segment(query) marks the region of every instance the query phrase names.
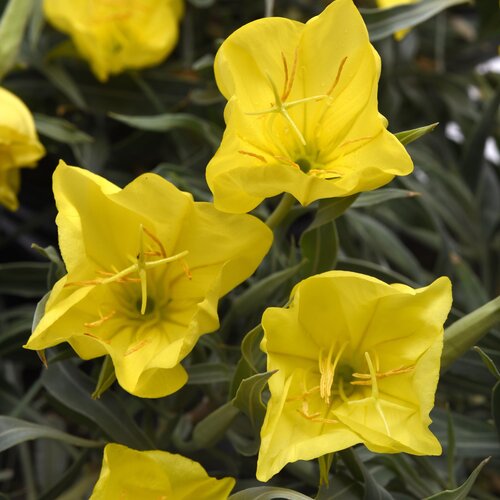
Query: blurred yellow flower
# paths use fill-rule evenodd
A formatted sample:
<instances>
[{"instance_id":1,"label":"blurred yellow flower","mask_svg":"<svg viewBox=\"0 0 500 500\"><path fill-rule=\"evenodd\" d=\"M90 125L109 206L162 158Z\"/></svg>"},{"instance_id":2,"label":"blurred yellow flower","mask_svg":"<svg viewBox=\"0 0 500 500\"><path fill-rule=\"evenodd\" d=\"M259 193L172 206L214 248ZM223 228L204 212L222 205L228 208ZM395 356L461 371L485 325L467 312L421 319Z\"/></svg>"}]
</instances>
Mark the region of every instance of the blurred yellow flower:
<instances>
[{"instance_id":1,"label":"blurred yellow flower","mask_svg":"<svg viewBox=\"0 0 500 500\"><path fill-rule=\"evenodd\" d=\"M31 113L22 101L8 90L0 87L0 204L11 210L16 210L18 206L17 194L19 190L20 180L19 167L34 167L39 159L45 155L45 149L39 141Z\"/></svg>"},{"instance_id":2,"label":"blurred yellow flower","mask_svg":"<svg viewBox=\"0 0 500 500\"><path fill-rule=\"evenodd\" d=\"M400 284L389 285L371 277L350 272L332 271L303 280L292 292L289 308L270 308L265 311L262 322L265 333L261 347L268 355L268 370L278 370L269 381L271 395L261 433L261 446L258 459L257 478L265 482L289 462L308 460L363 442L373 452L389 453L403 452L421 455L439 455L442 447L428 428L439 374L443 337L443 325L451 306L451 283L443 276L427 287L416 289Z\"/></svg>"},{"instance_id":3,"label":"blurred yellow flower","mask_svg":"<svg viewBox=\"0 0 500 500\"><path fill-rule=\"evenodd\" d=\"M54 174L54 191L58 212L59 244L68 274L56 283L47 302L44 315L26 344L26 348L39 350L67 341L83 359L88 359L109 354L113 362L119 384L130 393L144 397L160 397L176 391L186 383L187 375L180 362L192 349L200 336L218 328L217 304L219 299L251 275L269 249L273 234L261 221L249 215L230 215L219 212L209 203L194 202L190 194L182 192L162 178L154 174L141 175L123 189L88 171L68 166L61 162Z\"/></svg>"},{"instance_id":4,"label":"blurred yellow flower","mask_svg":"<svg viewBox=\"0 0 500 500\"><path fill-rule=\"evenodd\" d=\"M99 80L106 81L110 75L119 73L127 69L136 69L156 65L166 58L174 48L178 38L178 24L183 12L183 0L44 0L44 15L55 28L70 35L77 49L84 58L88 60L93 72Z\"/></svg>"},{"instance_id":5,"label":"blurred yellow flower","mask_svg":"<svg viewBox=\"0 0 500 500\"><path fill-rule=\"evenodd\" d=\"M377 86L380 73L380 58L370 43L365 25L352 0L336 0L322 13L305 24L281 18L266 18L247 24L228 37L219 50L215 60L215 75L220 91L229 100L225 111L226 129L221 146L207 168L207 178L217 209L238 213L251 211L265 198L285 192L291 193L301 204L306 205L318 199L343 196L376 188L387 183L396 175L406 175L413 170L411 159L397 139L386 130L387 122L377 111Z\"/></svg>"},{"instance_id":6,"label":"blurred yellow flower","mask_svg":"<svg viewBox=\"0 0 500 500\"><path fill-rule=\"evenodd\" d=\"M385 9L386 8L391 8L396 6L410 4L415 3L419 0L376 0L377 5L381 8ZM394 33L394 37L398 40L401 40L409 31L409 29L403 29L405 30L400 30Z\"/></svg>"},{"instance_id":7,"label":"blurred yellow flower","mask_svg":"<svg viewBox=\"0 0 500 500\"><path fill-rule=\"evenodd\" d=\"M105 448L101 474L92 494L89 500L193 500L223 500L227 499L236 481L232 478L215 479L209 476L200 464L180 455L157 450L149 451L137 451L118 444L108 444Z\"/></svg>"}]
</instances>

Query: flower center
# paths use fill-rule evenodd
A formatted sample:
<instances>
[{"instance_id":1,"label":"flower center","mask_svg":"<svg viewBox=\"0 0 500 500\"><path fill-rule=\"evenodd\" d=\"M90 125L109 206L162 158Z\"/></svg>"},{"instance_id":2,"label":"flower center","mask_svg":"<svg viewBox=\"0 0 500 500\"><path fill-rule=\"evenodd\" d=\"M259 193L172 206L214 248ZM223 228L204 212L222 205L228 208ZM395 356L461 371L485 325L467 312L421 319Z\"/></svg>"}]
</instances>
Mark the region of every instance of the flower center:
<instances>
[{"instance_id":1,"label":"flower center","mask_svg":"<svg viewBox=\"0 0 500 500\"><path fill-rule=\"evenodd\" d=\"M143 315L149 314L153 312L155 308L155 302L148 294L148 271L167 264L178 261L182 264L184 271L189 279L191 279L191 275L188 267L184 259L188 254L188 250L184 251L167 258L166 250L160 240L151 232L141 224L139 235L139 250L138 254L135 258L129 257L133 264L120 271L114 270L114 272L102 271L97 271L101 276L91 280L69 282L65 284L65 287L72 286L84 286L105 285L113 283L122 284L136 283L140 284L141 296L135 305L137 309ZM99 313L99 319L93 322L87 323L83 326L90 327L94 327L99 326L117 313L113 310L111 314L105 315ZM146 238L149 238L146 244Z\"/></svg>"},{"instance_id":2,"label":"flower center","mask_svg":"<svg viewBox=\"0 0 500 500\"><path fill-rule=\"evenodd\" d=\"M340 344L334 341L328 350L321 348L319 353L318 366L320 376L319 385L309 389L304 386L304 392L298 396L288 398L287 402L300 400L302 404L297 410L302 416L311 421L325 423L340 423L337 419L328 418L329 413L335 410L332 406L332 399L338 399L347 404L373 404L383 423L387 436L392 435L379 398L379 379L411 372L414 370L414 366L396 368L385 372L380 372L379 359L377 353L364 352L364 359L368 373L356 372L350 364L342 358L349 341ZM322 411L311 412L309 405L311 395L318 393L323 404L320 409ZM353 396L358 395L363 386L369 386L371 394L367 397L362 393L362 397L354 400Z\"/></svg>"},{"instance_id":3,"label":"flower center","mask_svg":"<svg viewBox=\"0 0 500 500\"><path fill-rule=\"evenodd\" d=\"M146 315L150 314L154 311L155 307L155 302L149 295L147 296L146 307L144 313L142 311L142 297L138 299L137 300L135 306L136 304L136 308L141 314L142 315Z\"/></svg>"}]
</instances>

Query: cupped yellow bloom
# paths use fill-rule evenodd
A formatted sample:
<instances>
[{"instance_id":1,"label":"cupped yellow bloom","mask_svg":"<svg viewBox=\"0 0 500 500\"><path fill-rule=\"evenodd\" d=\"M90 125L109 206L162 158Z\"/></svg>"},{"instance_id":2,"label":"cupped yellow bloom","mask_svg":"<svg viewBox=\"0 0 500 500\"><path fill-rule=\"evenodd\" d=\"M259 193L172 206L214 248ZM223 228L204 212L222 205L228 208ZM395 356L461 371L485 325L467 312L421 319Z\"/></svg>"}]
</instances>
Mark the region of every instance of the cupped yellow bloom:
<instances>
[{"instance_id":1,"label":"cupped yellow bloom","mask_svg":"<svg viewBox=\"0 0 500 500\"><path fill-rule=\"evenodd\" d=\"M227 499L236 482L233 478L216 479L209 476L200 464L180 455L157 450L147 451L137 451L118 444L108 444L105 448L102 468L100 476L89 500L196 500L223 500Z\"/></svg>"},{"instance_id":2,"label":"cupped yellow bloom","mask_svg":"<svg viewBox=\"0 0 500 500\"><path fill-rule=\"evenodd\" d=\"M59 244L68 274L56 283L47 302L44 315L24 347L39 350L67 341L83 359L88 359L109 354L113 362L119 384L130 393L144 397L159 397L172 393L185 384L187 375L180 362L192 349L200 336L218 329L217 303L219 299L252 274L270 247L273 233L260 221L249 215L230 215L219 212L209 203L193 202L191 195L180 191L164 179L154 174L141 175L123 189L88 171L61 163L54 172L54 195L59 212L56 220L59 231Z\"/></svg>"},{"instance_id":3,"label":"cupped yellow bloom","mask_svg":"<svg viewBox=\"0 0 500 500\"><path fill-rule=\"evenodd\" d=\"M55 28L70 35L77 49L84 58L88 60L93 72L99 80L106 81L110 75L119 73L127 69L136 69L158 64L170 54L178 40L178 24L183 12L183 0L44 0L44 15Z\"/></svg>"},{"instance_id":4,"label":"cupped yellow bloom","mask_svg":"<svg viewBox=\"0 0 500 500\"><path fill-rule=\"evenodd\" d=\"M207 181L213 193L216 207L225 211L238 213L250 211L265 198L285 192L291 193L301 204L306 205L318 199L343 196L376 188L387 183L396 175L406 175L412 171L412 162L402 145L386 128L387 122L377 111L377 85L380 73L380 58L370 43L365 25L352 0L336 0L322 13L305 24L281 18L260 19L244 26L228 37L219 50L215 60L215 71L217 83L223 95L229 100L225 110L226 129L221 146L207 168Z\"/></svg>"},{"instance_id":5,"label":"cupped yellow bloom","mask_svg":"<svg viewBox=\"0 0 500 500\"><path fill-rule=\"evenodd\" d=\"M17 194L19 190L20 180L19 167L34 167L39 159L45 155L45 149L39 141L31 113L22 101L8 90L0 87L0 203L11 210L16 210L18 206Z\"/></svg>"},{"instance_id":6,"label":"cupped yellow bloom","mask_svg":"<svg viewBox=\"0 0 500 500\"><path fill-rule=\"evenodd\" d=\"M332 271L305 279L294 288L289 308L270 308L265 311L262 322L265 334L261 347L268 355L268 370L278 370L269 381L271 395L262 429L257 474L259 480L266 481L290 462L308 460L363 442L371 451L387 453L404 452L420 455L436 455L442 453L439 442L428 428L439 374L443 337L443 325L451 306L451 283L443 276L427 287L416 289L400 284L389 285L369 276L348 272Z\"/></svg>"}]
</instances>

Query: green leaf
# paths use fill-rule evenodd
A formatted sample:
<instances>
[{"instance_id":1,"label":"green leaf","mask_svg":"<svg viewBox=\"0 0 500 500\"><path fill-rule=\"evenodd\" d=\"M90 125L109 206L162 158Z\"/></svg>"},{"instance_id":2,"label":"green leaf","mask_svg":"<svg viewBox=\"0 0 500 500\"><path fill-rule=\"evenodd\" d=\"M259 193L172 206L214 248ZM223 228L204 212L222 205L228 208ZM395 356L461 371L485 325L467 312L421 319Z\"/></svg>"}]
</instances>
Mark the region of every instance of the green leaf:
<instances>
[{"instance_id":1,"label":"green leaf","mask_svg":"<svg viewBox=\"0 0 500 500\"><path fill-rule=\"evenodd\" d=\"M21 419L5 416L0 416L0 453L21 443L31 440L45 438L58 440L75 446L86 447L102 447L104 443L77 437L53 428L25 421Z\"/></svg>"},{"instance_id":2,"label":"green leaf","mask_svg":"<svg viewBox=\"0 0 500 500\"><path fill-rule=\"evenodd\" d=\"M473 192L477 186L482 170L485 143L487 139L494 127L500 104L500 87L487 105L481 117L477 122L468 137L464 152L461 156L461 168L466 182L470 187Z\"/></svg>"},{"instance_id":3,"label":"green leaf","mask_svg":"<svg viewBox=\"0 0 500 500\"><path fill-rule=\"evenodd\" d=\"M345 213L350 206L355 202L359 195L357 194L351 196L319 201L319 206L317 212L313 221L307 230L310 231L330 222L335 220Z\"/></svg>"},{"instance_id":4,"label":"green leaf","mask_svg":"<svg viewBox=\"0 0 500 500\"><path fill-rule=\"evenodd\" d=\"M308 276L331 270L335 267L337 260L339 244L338 235L334 221L331 221L313 229L309 229L303 233L300 242L303 257L307 259L306 274Z\"/></svg>"},{"instance_id":5,"label":"green leaf","mask_svg":"<svg viewBox=\"0 0 500 500\"><path fill-rule=\"evenodd\" d=\"M262 400L262 392L266 386L269 379L275 372L264 372L266 373L257 374L243 380L238 389L235 397L232 401L232 404L248 416L255 431L259 431L262 425L266 412L266 408Z\"/></svg>"},{"instance_id":6,"label":"green leaf","mask_svg":"<svg viewBox=\"0 0 500 500\"><path fill-rule=\"evenodd\" d=\"M481 356L482 360L486 367L494 377L498 380L500 380L500 372L493 361L480 347L474 345L473 350L476 352Z\"/></svg>"},{"instance_id":7,"label":"green leaf","mask_svg":"<svg viewBox=\"0 0 500 500\"><path fill-rule=\"evenodd\" d=\"M182 129L191 131L203 138L215 149L219 147L222 135L222 131L214 124L193 115L179 113L175 114L169 113L150 116L131 116L114 113L109 113L110 117L137 129L156 132L165 132L176 129Z\"/></svg>"},{"instance_id":8,"label":"green leaf","mask_svg":"<svg viewBox=\"0 0 500 500\"><path fill-rule=\"evenodd\" d=\"M34 0L10 0L3 13L0 23L0 79L2 79L15 63L19 49L21 45L26 25L30 17L34 4Z\"/></svg>"},{"instance_id":9,"label":"green leaf","mask_svg":"<svg viewBox=\"0 0 500 500\"><path fill-rule=\"evenodd\" d=\"M483 336L494 326L500 322L500 297L496 298L458 320L446 329L444 335L444 344L441 359L441 371L446 370L452 363L463 355L467 351L480 341Z\"/></svg>"},{"instance_id":10,"label":"green leaf","mask_svg":"<svg viewBox=\"0 0 500 500\"><path fill-rule=\"evenodd\" d=\"M267 486L263 486L261 487L256 487L247 489L230 495L228 500L312 500L312 498L289 489Z\"/></svg>"},{"instance_id":11,"label":"green leaf","mask_svg":"<svg viewBox=\"0 0 500 500\"><path fill-rule=\"evenodd\" d=\"M477 477L484 466L491 458L487 458L480 463L474 470L465 482L459 487L453 490L446 490L438 493L427 498L426 500L466 500L470 491L475 483Z\"/></svg>"},{"instance_id":12,"label":"green leaf","mask_svg":"<svg viewBox=\"0 0 500 500\"><path fill-rule=\"evenodd\" d=\"M52 289L53 285L66 274L66 269L65 265L60 256L59 252L52 246L42 247L34 243L30 246L37 251L49 260L51 264L50 263L47 279L47 285L48 289Z\"/></svg>"},{"instance_id":13,"label":"green leaf","mask_svg":"<svg viewBox=\"0 0 500 500\"><path fill-rule=\"evenodd\" d=\"M141 450L154 448L154 444L143 432L129 415L119 399L111 391L105 392L99 400L92 399L91 395L94 389L95 382L78 370L71 360L52 364L44 372L42 376L43 384L52 397L71 410L85 417L96 425L115 442L124 444L135 449Z\"/></svg>"},{"instance_id":14,"label":"green leaf","mask_svg":"<svg viewBox=\"0 0 500 500\"><path fill-rule=\"evenodd\" d=\"M499 439L500 439L500 380L495 385L492 391L491 403L493 419L496 427Z\"/></svg>"},{"instance_id":15,"label":"green leaf","mask_svg":"<svg viewBox=\"0 0 500 500\"><path fill-rule=\"evenodd\" d=\"M438 124L437 122L432 124L414 129L399 132L395 134L396 138L402 143L400 144L406 145L433 131Z\"/></svg>"},{"instance_id":16,"label":"green leaf","mask_svg":"<svg viewBox=\"0 0 500 500\"><path fill-rule=\"evenodd\" d=\"M360 9L361 13L369 31L370 39L373 42L387 37L398 31L416 26L451 6L467 2L467 0L422 0L414 4L402 5L387 9Z\"/></svg>"},{"instance_id":17,"label":"green leaf","mask_svg":"<svg viewBox=\"0 0 500 500\"><path fill-rule=\"evenodd\" d=\"M195 427L193 433L193 442L196 446L196 449L202 449L211 447L221 439L239 412L237 408L233 406L231 402L227 402L210 414Z\"/></svg>"},{"instance_id":18,"label":"green leaf","mask_svg":"<svg viewBox=\"0 0 500 500\"><path fill-rule=\"evenodd\" d=\"M56 62L47 63L47 62L43 64L36 64L37 67L54 86L58 89L78 108L83 109L87 109L87 105L79 88L71 75L66 70L63 66Z\"/></svg>"},{"instance_id":19,"label":"green leaf","mask_svg":"<svg viewBox=\"0 0 500 500\"><path fill-rule=\"evenodd\" d=\"M452 412L450 417L453 419L456 453L457 457L477 458L483 458L486 456L491 456L500 457L500 445L494 426L484 420L478 419ZM431 414L432 421L431 430L439 440L445 450L449 449L448 436L448 416L446 411L435 407Z\"/></svg>"},{"instance_id":20,"label":"green leaf","mask_svg":"<svg viewBox=\"0 0 500 500\"><path fill-rule=\"evenodd\" d=\"M0 293L13 295L30 298L37 298L43 296L47 291L47 276L49 269L49 264L34 262L17 262L13 263L0 264Z\"/></svg>"},{"instance_id":21,"label":"green leaf","mask_svg":"<svg viewBox=\"0 0 500 500\"><path fill-rule=\"evenodd\" d=\"M106 355L103 360L96 387L91 397L94 399L99 399L102 395L116 380L116 375L113 363L111 357L108 355Z\"/></svg>"},{"instance_id":22,"label":"green leaf","mask_svg":"<svg viewBox=\"0 0 500 500\"><path fill-rule=\"evenodd\" d=\"M407 190L390 188L378 189L374 191L364 192L356 199L352 205L352 208L360 208L369 207L392 200L397 199L412 198L421 194L416 192Z\"/></svg>"},{"instance_id":23,"label":"green leaf","mask_svg":"<svg viewBox=\"0 0 500 500\"><path fill-rule=\"evenodd\" d=\"M241 345L242 356L254 372L258 373L265 358L264 353L260 349L260 343L263 337L263 330L261 325L259 324L245 335Z\"/></svg>"},{"instance_id":24,"label":"green leaf","mask_svg":"<svg viewBox=\"0 0 500 500\"><path fill-rule=\"evenodd\" d=\"M275 272L253 284L246 290L233 300L229 310L225 317L221 327L222 332L226 333L236 320L248 317L253 314L259 313L259 317L265 308L271 306L279 304L284 293L289 294L290 289L300 278L300 271L308 263L304 260L294 266Z\"/></svg>"},{"instance_id":25,"label":"green leaf","mask_svg":"<svg viewBox=\"0 0 500 500\"><path fill-rule=\"evenodd\" d=\"M226 382L230 381L232 374L228 365L223 363L216 363L208 362L206 363L202 363L191 365L186 368L189 375L187 385L199 385Z\"/></svg>"},{"instance_id":26,"label":"green leaf","mask_svg":"<svg viewBox=\"0 0 500 500\"><path fill-rule=\"evenodd\" d=\"M69 144L88 143L93 141L93 138L84 132L80 130L72 123L66 120L59 118L36 113L32 116L34 117L36 128L40 135L45 136L62 143Z\"/></svg>"}]
</instances>

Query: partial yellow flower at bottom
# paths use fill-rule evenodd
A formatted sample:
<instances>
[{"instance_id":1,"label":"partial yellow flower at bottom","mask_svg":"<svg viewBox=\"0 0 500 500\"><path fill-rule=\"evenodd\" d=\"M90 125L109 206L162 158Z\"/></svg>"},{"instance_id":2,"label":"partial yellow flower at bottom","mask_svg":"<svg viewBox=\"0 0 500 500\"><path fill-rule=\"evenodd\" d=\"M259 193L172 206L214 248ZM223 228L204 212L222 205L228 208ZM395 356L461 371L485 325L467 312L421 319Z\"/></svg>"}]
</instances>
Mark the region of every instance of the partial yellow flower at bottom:
<instances>
[{"instance_id":1,"label":"partial yellow flower at bottom","mask_svg":"<svg viewBox=\"0 0 500 500\"><path fill-rule=\"evenodd\" d=\"M70 35L77 49L89 62L93 72L99 80L106 81L110 75L116 74L128 69L137 69L158 64L169 55L174 48L178 38L178 24L183 12L183 0L44 0L44 13L50 23L59 30Z\"/></svg>"},{"instance_id":2,"label":"partial yellow flower at bottom","mask_svg":"<svg viewBox=\"0 0 500 500\"><path fill-rule=\"evenodd\" d=\"M102 471L89 500L223 500L227 499L236 481L232 478L215 479L209 476L200 464L180 455L157 450L149 451L137 451L118 444L109 444L105 447Z\"/></svg>"},{"instance_id":3,"label":"partial yellow flower at bottom","mask_svg":"<svg viewBox=\"0 0 500 500\"><path fill-rule=\"evenodd\" d=\"M119 384L130 393L143 397L160 397L175 392L187 382L187 373L180 363L192 349L201 335L217 330L219 324L217 310L218 300L251 275L260 263L272 243L272 233L263 222L250 215L233 216L219 212L210 203L194 202L190 194L180 191L169 182L154 174L141 175L122 189L95 174L60 162L54 173L54 195L59 212L56 220L59 232L59 244L68 274L55 284L46 305L44 314L24 348L40 350L68 341L82 359L90 359L108 354L112 359Z\"/></svg>"},{"instance_id":4,"label":"partial yellow flower at bottom","mask_svg":"<svg viewBox=\"0 0 500 500\"><path fill-rule=\"evenodd\" d=\"M415 3L419 0L376 0L377 5L381 8L391 8L396 6L410 4ZM405 30L400 30L394 33L394 38L399 41L399 40L403 39L410 30L411 29L403 29Z\"/></svg>"},{"instance_id":5,"label":"partial yellow flower at bottom","mask_svg":"<svg viewBox=\"0 0 500 500\"><path fill-rule=\"evenodd\" d=\"M39 159L45 155L45 149L39 141L32 116L29 110L19 98L9 91L0 87L0 203L11 210L16 210L18 206L17 194L19 190L20 182L19 168L26 167L34 167Z\"/></svg>"},{"instance_id":6,"label":"partial yellow flower at bottom","mask_svg":"<svg viewBox=\"0 0 500 500\"><path fill-rule=\"evenodd\" d=\"M437 455L441 453L440 443L428 428L439 374L443 337L443 325L451 306L451 283L443 276L427 287L416 289L400 284L387 284L372 277L350 272L332 271L305 279L293 289L289 308L270 308L265 311L262 322L265 334L261 347L268 355L268 370L279 370L268 380L271 394L262 430L256 477L265 482L290 462L313 459L363 442L373 452L388 453L403 452L420 455Z\"/></svg>"}]
</instances>

